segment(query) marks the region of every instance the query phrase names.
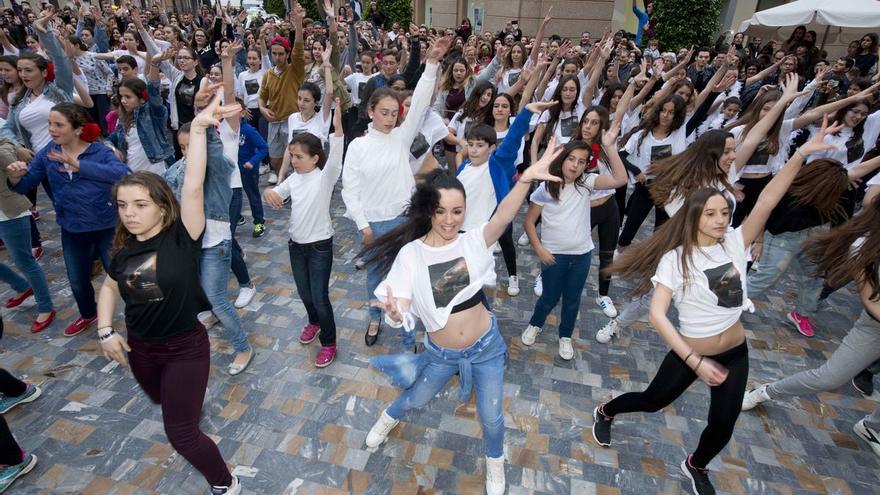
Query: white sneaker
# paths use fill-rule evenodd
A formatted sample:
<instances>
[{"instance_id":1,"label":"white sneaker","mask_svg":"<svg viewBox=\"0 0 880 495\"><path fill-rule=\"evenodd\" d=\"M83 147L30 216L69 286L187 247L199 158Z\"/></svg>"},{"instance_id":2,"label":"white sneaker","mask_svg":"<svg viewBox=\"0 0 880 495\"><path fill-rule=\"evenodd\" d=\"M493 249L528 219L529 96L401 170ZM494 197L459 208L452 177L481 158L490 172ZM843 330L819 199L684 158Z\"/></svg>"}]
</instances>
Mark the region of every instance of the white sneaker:
<instances>
[{"instance_id":1,"label":"white sneaker","mask_svg":"<svg viewBox=\"0 0 880 495\"><path fill-rule=\"evenodd\" d=\"M527 235L524 231L517 240L517 244L521 246L526 246L529 244L529 240Z\"/></svg>"},{"instance_id":2,"label":"white sneaker","mask_svg":"<svg viewBox=\"0 0 880 495\"><path fill-rule=\"evenodd\" d=\"M521 340L524 345L529 346L533 345L537 336L542 330L542 328L530 325L528 325L521 335Z\"/></svg>"},{"instance_id":3,"label":"white sneaker","mask_svg":"<svg viewBox=\"0 0 880 495\"><path fill-rule=\"evenodd\" d=\"M503 456L496 458L486 457L486 491L487 495L503 495L506 489L505 468L504 459Z\"/></svg>"},{"instance_id":4,"label":"white sneaker","mask_svg":"<svg viewBox=\"0 0 880 495\"><path fill-rule=\"evenodd\" d=\"M558 352L560 357L566 361L571 360L574 356L574 352L571 338L559 338L559 348Z\"/></svg>"},{"instance_id":5,"label":"white sneaker","mask_svg":"<svg viewBox=\"0 0 880 495\"><path fill-rule=\"evenodd\" d=\"M197 317L202 324L206 329L209 329L215 325L219 322L218 318L210 311L206 311L199 313Z\"/></svg>"},{"instance_id":6,"label":"white sneaker","mask_svg":"<svg viewBox=\"0 0 880 495\"><path fill-rule=\"evenodd\" d=\"M250 286L244 287L240 287L238 295L234 303L234 308L243 308L249 304L252 300L256 294L256 290L253 284Z\"/></svg>"},{"instance_id":7,"label":"white sneaker","mask_svg":"<svg viewBox=\"0 0 880 495\"><path fill-rule=\"evenodd\" d=\"M750 410L764 402L772 401L767 392L767 386L766 384L759 387L747 391L743 399L741 410L744 411Z\"/></svg>"},{"instance_id":8,"label":"white sneaker","mask_svg":"<svg viewBox=\"0 0 880 495\"><path fill-rule=\"evenodd\" d=\"M502 249L499 243L496 242L492 247L493 255L496 255L502 252Z\"/></svg>"},{"instance_id":9,"label":"white sneaker","mask_svg":"<svg viewBox=\"0 0 880 495\"><path fill-rule=\"evenodd\" d=\"M595 338L600 343L606 344L610 342L616 335L619 339L619 325L616 319L612 319L603 327L597 332Z\"/></svg>"},{"instance_id":10,"label":"white sneaker","mask_svg":"<svg viewBox=\"0 0 880 495\"><path fill-rule=\"evenodd\" d=\"M597 304L602 310L605 315L610 318L615 318L618 316L618 312L612 300L609 296L600 296L595 299Z\"/></svg>"},{"instance_id":11,"label":"white sneaker","mask_svg":"<svg viewBox=\"0 0 880 495\"><path fill-rule=\"evenodd\" d=\"M386 441L388 435L400 422L389 416L384 409L381 416L373 426L367 435L365 443L370 448L376 448Z\"/></svg>"},{"instance_id":12,"label":"white sneaker","mask_svg":"<svg viewBox=\"0 0 880 495\"><path fill-rule=\"evenodd\" d=\"M534 291L535 295L539 297L542 295L543 291L542 277L538 276L535 283L534 287Z\"/></svg>"},{"instance_id":13,"label":"white sneaker","mask_svg":"<svg viewBox=\"0 0 880 495\"><path fill-rule=\"evenodd\" d=\"M241 495L242 489L239 478L232 474L232 484L229 486L211 486L211 495Z\"/></svg>"},{"instance_id":14,"label":"white sneaker","mask_svg":"<svg viewBox=\"0 0 880 495\"><path fill-rule=\"evenodd\" d=\"M520 292L518 280L518 276L510 276L508 280L508 286L507 291L508 295L513 296L517 296Z\"/></svg>"},{"instance_id":15,"label":"white sneaker","mask_svg":"<svg viewBox=\"0 0 880 495\"><path fill-rule=\"evenodd\" d=\"M270 170L269 166L265 164L264 164L259 167L259 175L263 175L267 174Z\"/></svg>"},{"instance_id":16,"label":"white sneaker","mask_svg":"<svg viewBox=\"0 0 880 495\"><path fill-rule=\"evenodd\" d=\"M854 425L854 430L857 435L867 442L876 455L880 456L880 433L872 428L868 427L865 423L865 419L862 419Z\"/></svg>"},{"instance_id":17,"label":"white sneaker","mask_svg":"<svg viewBox=\"0 0 880 495\"><path fill-rule=\"evenodd\" d=\"M277 174L274 171L269 173L268 182L268 184L274 185L278 183L278 178Z\"/></svg>"}]
</instances>

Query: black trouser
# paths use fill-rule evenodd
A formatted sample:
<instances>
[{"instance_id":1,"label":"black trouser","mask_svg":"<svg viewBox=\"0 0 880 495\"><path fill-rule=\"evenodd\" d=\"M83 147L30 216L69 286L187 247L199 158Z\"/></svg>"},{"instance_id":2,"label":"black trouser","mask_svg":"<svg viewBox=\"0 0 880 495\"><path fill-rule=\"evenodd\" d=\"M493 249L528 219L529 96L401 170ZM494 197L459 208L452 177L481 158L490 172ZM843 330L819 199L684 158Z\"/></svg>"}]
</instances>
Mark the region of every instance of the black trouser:
<instances>
[{"instance_id":1,"label":"black trouser","mask_svg":"<svg viewBox=\"0 0 880 495\"><path fill-rule=\"evenodd\" d=\"M734 228L739 227L747 216L752 210L756 204L760 194L773 177L771 174L767 176L759 178L742 178L738 181L743 187L742 191L744 196L743 200L737 203L732 219L732 225Z\"/></svg>"},{"instance_id":2,"label":"black trouser","mask_svg":"<svg viewBox=\"0 0 880 495\"><path fill-rule=\"evenodd\" d=\"M512 224L508 224L507 228L498 240L503 256L507 271L509 276L517 276L516 255L516 247L513 239Z\"/></svg>"},{"instance_id":3,"label":"black trouser","mask_svg":"<svg viewBox=\"0 0 880 495\"><path fill-rule=\"evenodd\" d=\"M310 324L316 324L320 326L319 340L322 346L331 346L336 345L336 328L333 310L329 297L329 281L331 273L333 257L333 243L331 238L310 243L301 244L288 240L290 262L298 294L306 309Z\"/></svg>"},{"instance_id":4,"label":"black trouser","mask_svg":"<svg viewBox=\"0 0 880 495\"><path fill-rule=\"evenodd\" d=\"M623 229L620 234L618 242L619 246L625 247L630 245L649 212L654 208L655 212L655 219L654 228L655 232L669 217L663 209L655 207L654 203L650 196L647 186L653 180L649 179L645 185L637 181L627 207L626 219Z\"/></svg>"},{"instance_id":5,"label":"black trouser","mask_svg":"<svg viewBox=\"0 0 880 495\"><path fill-rule=\"evenodd\" d=\"M618 208L618 212L621 220L627 214L626 209L626 196L628 188L628 185L624 184L626 185L620 187L615 190L615 200L617 204Z\"/></svg>"},{"instance_id":6,"label":"black trouser","mask_svg":"<svg viewBox=\"0 0 880 495\"><path fill-rule=\"evenodd\" d=\"M7 465L14 465L19 464L23 461L21 448L13 436L3 416L0 416L0 464ZM0 393L7 397L18 397L25 393L27 389L27 385L4 369L0 368ZM2 326L2 320L0 320L0 326Z\"/></svg>"},{"instance_id":7,"label":"black trouser","mask_svg":"<svg viewBox=\"0 0 880 495\"><path fill-rule=\"evenodd\" d=\"M748 346L743 343L718 355L707 356L728 369L728 376L720 386L710 387L710 399L708 423L693 454L692 462L695 467L704 468L725 446L731 438L736 421L740 413L748 376ZM657 412L673 402L697 379L697 375L674 351L670 351L661 364L656 375L644 392L626 393L605 404L602 409L604 414L612 417L620 414L634 412Z\"/></svg>"},{"instance_id":8,"label":"black trouser","mask_svg":"<svg viewBox=\"0 0 880 495\"><path fill-rule=\"evenodd\" d=\"M620 225L620 217L616 200L611 196L603 204L591 209L590 213L591 219L591 229L598 227L599 241L599 296L607 296L610 285L611 277L602 272L605 268L611 264L613 260L613 254L617 244Z\"/></svg>"},{"instance_id":9,"label":"black trouser","mask_svg":"<svg viewBox=\"0 0 880 495\"><path fill-rule=\"evenodd\" d=\"M110 110L110 97L106 94L90 94L90 96L93 101L93 106L88 110L94 122L98 124L101 130L102 136L108 136L108 131L107 127L106 116Z\"/></svg>"}]
</instances>

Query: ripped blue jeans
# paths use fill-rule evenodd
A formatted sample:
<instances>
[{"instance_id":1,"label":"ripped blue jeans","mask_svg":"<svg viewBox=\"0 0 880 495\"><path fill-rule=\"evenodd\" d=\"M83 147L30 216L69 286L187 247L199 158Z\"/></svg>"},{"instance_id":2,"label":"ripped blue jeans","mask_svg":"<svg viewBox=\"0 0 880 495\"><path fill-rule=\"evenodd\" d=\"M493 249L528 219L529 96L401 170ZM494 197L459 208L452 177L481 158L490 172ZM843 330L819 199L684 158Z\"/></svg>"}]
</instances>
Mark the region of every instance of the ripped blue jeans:
<instances>
[{"instance_id":1,"label":"ripped blue jeans","mask_svg":"<svg viewBox=\"0 0 880 495\"><path fill-rule=\"evenodd\" d=\"M408 354L380 356L370 361L374 366L388 375L394 385L405 389L389 407L386 412L395 419L401 419L408 410L422 408L441 391L447 382L458 372L460 377L459 401L469 401L472 390L476 392L476 404L484 435L486 456L495 458L503 456L504 430L503 395L504 373L506 366L507 348L499 331L496 318L493 313L490 326L484 335L467 348L458 350L442 348L433 343L426 333L425 340L425 351L416 355Z\"/></svg>"}]
</instances>

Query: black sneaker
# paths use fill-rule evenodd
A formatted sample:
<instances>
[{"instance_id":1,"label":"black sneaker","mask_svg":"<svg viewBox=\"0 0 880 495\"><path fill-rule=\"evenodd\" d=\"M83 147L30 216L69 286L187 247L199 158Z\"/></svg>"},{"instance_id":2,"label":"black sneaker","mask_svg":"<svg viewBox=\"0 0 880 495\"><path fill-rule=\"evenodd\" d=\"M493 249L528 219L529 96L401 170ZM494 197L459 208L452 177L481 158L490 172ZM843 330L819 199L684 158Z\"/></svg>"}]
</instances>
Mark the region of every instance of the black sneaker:
<instances>
[{"instance_id":1,"label":"black sneaker","mask_svg":"<svg viewBox=\"0 0 880 495\"><path fill-rule=\"evenodd\" d=\"M604 406L604 403L596 407L593 412L594 423L592 429L592 433L595 440L598 444L604 447L609 447L611 444L611 426L613 421L613 417L608 417L599 410Z\"/></svg>"},{"instance_id":2,"label":"black sneaker","mask_svg":"<svg viewBox=\"0 0 880 495\"><path fill-rule=\"evenodd\" d=\"M856 390L866 396L871 396L874 391L874 386L873 381L874 375L866 369L857 374L852 380L852 384Z\"/></svg>"},{"instance_id":3,"label":"black sneaker","mask_svg":"<svg viewBox=\"0 0 880 495\"><path fill-rule=\"evenodd\" d=\"M245 225L246 221L244 217L240 215L237 224L240 226Z\"/></svg>"},{"instance_id":4,"label":"black sneaker","mask_svg":"<svg viewBox=\"0 0 880 495\"><path fill-rule=\"evenodd\" d=\"M691 456L689 455L686 459L682 461L681 468L682 472L690 479L694 495L715 495L716 492L709 479L708 474L708 469L704 469L693 467L691 464Z\"/></svg>"}]
</instances>

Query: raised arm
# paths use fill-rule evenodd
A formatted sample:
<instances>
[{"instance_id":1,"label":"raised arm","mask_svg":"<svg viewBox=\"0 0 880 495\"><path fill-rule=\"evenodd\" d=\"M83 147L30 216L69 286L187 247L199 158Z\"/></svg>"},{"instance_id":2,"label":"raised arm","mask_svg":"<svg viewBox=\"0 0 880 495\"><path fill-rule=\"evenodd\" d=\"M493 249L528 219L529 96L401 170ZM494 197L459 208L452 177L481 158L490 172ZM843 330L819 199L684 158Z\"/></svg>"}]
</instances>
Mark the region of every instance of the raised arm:
<instances>
[{"instance_id":1,"label":"raised arm","mask_svg":"<svg viewBox=\"0 0 880 495\"><path fill-rule=\"evenodd\" d=\"M547 25L551 22L552 18L551 14L553 6L551 6L538 28L533 45L530 52L529 59L532 65L537 65L539 52L541 42L544 36Z\"/></svg>"},{"instance_id":2,"label":"raised arm","mask_svg":"<svg viewBox=\"0 0 880 495\"><path fill-rule=\"evenodd\" d=\"M613 45L613 38L612 38L602 46L600 53L597 57L596 61L588 79L587 85L582 92L582 102L585 107L589 107L592 103L593 98L600 78L601 71L603 70L605 62L610 56Z\"/></svg>"},{"instance_id":3,"label":"raised arm","mask_svg":"<svg viewBox=\"0 0 880 495\"><path fill-rule=\"evenodd\" d=\"M767 67L755 75L746 79L745 86L747 87L757 82L762 81L777 70L780 65L785 58L784 58L779 61Z\"/></svg>"},{"instance_id":4,"label":"raised arm","mask_svg":"<svg viewBox=\"0 0 880 495\"><path fill-rule=\"evenodd\" d=\"M235 56L242 48L242 44L241 40L235 40L226 47L220 54L221 58L223 81L223 102L229 104L236 104L235 95L235 77L233 63ZM226 119L233 131L238 132L240 128L240 113L230 116Z\"/></svg>"},{"instance_id":5,"label":"raised arm","mask_svg":"<svg viewBox=\"0 0 880 495\"><path fill-rule=\"evenodd\" d=\"M400 127L400 134L399 138L402 142L409 143L414 140L419 130L419 125L430 104L431 96L434 90L438 69L438 62L445 55L453 39L448 36L437 40L429 47L426 65L425 69L413 93L410 109Z\"/></svg>"},{"instance_id":6,"label":"raised arm","mask_svg":"<svg viewBox=\"0 0 880 495\"><path fill-rule=\"evenodd\" d=\"M54 17L53 9L48 9L44 14L33 23L35 29L39 40L42 46L45 47L47 54L54 64L55 70L55 83L62 90L66 92L68 96L72 98L75 90L73 82L72 67L55 33L50 33L48 29L47 24L52 17Z\"/></svg>"},{"instance_id":7,"label":"raised arm","mask_svg":"<svg viewBox=\"0 0 880 495\"><path fill-rule=\"evenodd\" d=\"M528 104L532 102L539 81L543 79L543 73L547 68L549 64L546 62L540 62L536 67L523 70L523 74L521 77L527 77L527 82L520 100L518 111L522 111ZM527 71L532 72L527 75Z\"/></svg>"},{"instance_id":8,"label":"raised arm","mask_svg":"<svg viewBox=\"0 0 880 495\"><path fill-rule=\"evenodd\" d=\"M797 76L793 74L789 74L787 78L787 82L784 88L782 96L774 105L771 109L750 131L747 135L741 137L741 142L737 150L735 162L736 170L740 170L744 167L759 144L763 141L775 122L781 115L785 108L797 95Z\"/></svg>"},{"instance_id":9,"label":"raised arm","mask_svg":"<svg viewBox=\"0 0 880 495\"><path fill-rule=\"evenodd\" d=\"M873 93L880 89L880 82L866 89L849 97L836 100L832 102L812 109L795 118L794 123L794 129L799 129L809 125L821 119L824 115L833 114L839 110L853 103L870 100Z\"/></svg>"},{"instance_id":10,"label":"raised arm","mask_svg":"<svg viewBox=\"0 0 880 495\"><path fill-rule=\"evenodd\" d=\"M615 189L626 184L628 176L624 165L618 151L617 140L620 129L620 123L615 119L610 128L602 133L602 147L608 158L612 176L600 175L597 176L594 184L594 189Z\"/></svg>"},{"instance_id":11,"label":"raised arm","mask_svg":"<svg viewBox=\"0 0 880 495\"><path fill-rule=\"evenodd\" d=\"M324 92L322 96L322 118L324 122L330 119L331 106L331 99L333 99L334 80L333 75L333 64L331 55L333 52L333 43L327 43L327 46L323 53L322 65L324 70ZM341 106L339 106L337 113L343 112Z\"/></svg>"}]
</instances>

